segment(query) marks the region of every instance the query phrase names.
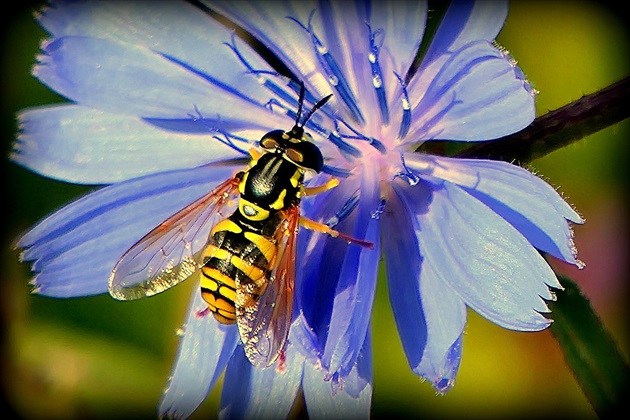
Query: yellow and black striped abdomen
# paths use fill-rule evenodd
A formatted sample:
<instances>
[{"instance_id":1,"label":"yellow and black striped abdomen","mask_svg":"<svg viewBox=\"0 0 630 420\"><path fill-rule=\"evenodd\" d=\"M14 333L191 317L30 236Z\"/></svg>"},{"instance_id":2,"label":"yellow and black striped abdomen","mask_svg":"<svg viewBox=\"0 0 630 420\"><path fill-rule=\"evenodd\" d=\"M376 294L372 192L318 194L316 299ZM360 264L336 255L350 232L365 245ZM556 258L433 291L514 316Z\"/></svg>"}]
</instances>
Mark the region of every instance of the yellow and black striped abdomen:
<instances>
[{"instance_id":1,"label":"yellow and black striped abdomen","mask_svg":"<svg viewBox=\"0 0 630 420\"><path fill-rule=\"evenodd\" d=\"M268 238L271 220L267 220L258 227L243 223L236 213L229 218L224 220L216 225L211 232L209 242L203 254L204 265L200 271L200 284L202 296L217 320L222 323L229 324L236 322L235 302L237 298L237 288L242 288L243 296L256 300L263 293L268 282L269 273L277 252L277 246L275 242Z\"/></svg>"}]
</instances>

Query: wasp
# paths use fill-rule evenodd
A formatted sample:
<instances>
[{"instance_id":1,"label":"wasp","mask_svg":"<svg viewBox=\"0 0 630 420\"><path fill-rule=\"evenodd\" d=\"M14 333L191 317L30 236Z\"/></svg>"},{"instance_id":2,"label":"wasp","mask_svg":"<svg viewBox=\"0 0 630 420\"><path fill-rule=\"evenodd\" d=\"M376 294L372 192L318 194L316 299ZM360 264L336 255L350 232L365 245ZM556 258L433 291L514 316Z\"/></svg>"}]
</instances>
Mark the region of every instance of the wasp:
<instances>
[{"instance_id":1,"label":"wasp","mask_svg":"<svg viewBox=\"0 0 630 420\"><path fill-rule=\"evenodd\" d=\"M324 163L323 155L303 127L313 113L324 105L333 95L325 96L301 119L305 87L301 84L296 121L291 131L273 130L264 135L259 142L261 150L250 149L251 160L247 169L239 172L208 193L165 220L126 251L115 266L109 280L109 293L118 300L132 300L157 294L191 277L197 277L202 297L216 320L222 324L237 324L246 355L254 366L267 367L274 363L284 348L292 319L296 256L296 242L299 226L318 231L366 247L374 245L345 235L328 226L300 216L299 207L301 198L326 191L338 185L339 181L333 178L322 186L308 187L304 184L305 172L321 173ZM234 206L238 203L231 216L223 216L230 205Z\"/></svg>"}]
</instances>

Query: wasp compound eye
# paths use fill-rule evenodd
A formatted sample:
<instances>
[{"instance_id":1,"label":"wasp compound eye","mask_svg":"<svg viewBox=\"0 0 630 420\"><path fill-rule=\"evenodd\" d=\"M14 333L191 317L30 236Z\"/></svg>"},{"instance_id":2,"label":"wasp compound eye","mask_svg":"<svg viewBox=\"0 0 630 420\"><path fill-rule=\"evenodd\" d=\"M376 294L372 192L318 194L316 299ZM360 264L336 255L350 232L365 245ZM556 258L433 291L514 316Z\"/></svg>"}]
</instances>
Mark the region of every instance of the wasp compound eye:
<instances>
[{"instance_id":1,"label":"wasp compound eye","mask_svg":"<svg viewBox=\"0 0 630 420\"><path fill-rule=\"evenodd\" d=\"M275 151L280 145L282 141L282 137L284 133L282 130L274 130L264 135L260 142L260 146L264 149L268 151Z\"/></svg>"},{"instance_id":2,"label":"wasp compound eye","mask_svg":"<svg viewBox=\"0 0 630 420\"><path fill-rule=\"evenodd\" d=\"M304 157L302 153L294 148L290 148L285 151L286 156L292 161L296 163L301 165L304 159Z\"/></svg>"},{"instance_id":3,"label":"wasp compound eye","mask_svg":"<svg viewBox=\"0 0 630 420\"><path fill-rule=\"evenodd\" d=\"M323 156L319 148L315 144L304 141L291 147L292 153L296 155L300 155L300 160L298 161L289 157L292 160L305 168L313 170L318 173L323 169Z\"/></svg>"}]
</instances>

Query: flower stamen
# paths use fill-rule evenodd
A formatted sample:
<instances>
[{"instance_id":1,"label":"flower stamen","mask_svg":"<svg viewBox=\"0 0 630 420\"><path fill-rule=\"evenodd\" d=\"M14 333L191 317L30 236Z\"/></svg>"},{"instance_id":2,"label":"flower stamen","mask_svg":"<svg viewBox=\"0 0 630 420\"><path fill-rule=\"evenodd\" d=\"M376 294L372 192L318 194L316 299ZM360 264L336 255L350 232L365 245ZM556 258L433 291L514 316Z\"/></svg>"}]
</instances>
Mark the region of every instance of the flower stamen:
<instances>
[{"instance_id":1,"label":"flower stamen","mask_svg":"<svg viewBox=\"0 0 630 420\"><path fill-rule=\"evenodd\" d=\"M252 67L243 56L236 45L235 34L232 32L231 43L224 42L223 44L230 48L244 67L246 68L246 72L255 76L259 84L269 90L277 99L272 99L265 104L265 106L269 105L275 100L275 105L280 105L280 101L282 101L289 106L282 106L287 112L297 106L297 101L293 95L276 83L263 75L270 75L276 77L280 76L278 73L266 70L258 70ZM292 89L294 82L290 80L287 84ZM310 100L313 101L312 94Z\"/></svg>"},{"instance_id":2,"label":"flower stamen","mask_svg":"<svg viewBox=\"0 0 630 420\"><path fill-rule=\"evenodd\" d=\"M397 78L401 86L403 97L401 101L401 105L403 110L402 119L397 138L402 139L406 136L409 130L411 123L411 113L409 96L406 88L407 86L403 78L396 72L393 73Z\"/></svg>"},{"instance_id":3,"label":"flower stamen","mask_svg":"<svg viewBox=\"0 0 630 420\"><path fill-rule=\"evenodd\" d=\"M392 178L393 181L396 178L401 178L407 182L411 186L417 185L420 179L406 164L404 157L404 152L400 154L402 166L404 170L396 174Z\"/></svg>"},{"instance_id":4,"label":"flower stamen","mask_svg":"<svg viewBox=\"0 0 630 420\"><path fill-rule=\"evenodd\" d=\"M255 144L255 141L239 136L237 136L224 129L218 127L215 125L220 124L220 117L216 120L210 120L204 117L196 105L195 104L194 109L196 114L188 114L194 123L198 123L207 128L208 132L212 133L216 133L220 134L211 136L220 142L245 155L249 154L248 150ZM242 147L236 144L240 142L244 144ZM150 122L154 122L153 118Z\"/></svg>"},{"instance_id":5,"label":"flower stamen","mask_svg":"<svg viewBox=\"0 0 630 420\"><path fill-rule=\"evenodd\" d=\"M346 157L350 158L357 158L362 156L361 151L343 140L342 137L337 130L333 131L328 130L316 123L312 121L308 121L306 125L308 127L319 133L321 135L331 141Z\"/></svg>"},{"instance_id":6,"label":"flower stamen","mask_svg":"<svg viewBox=\"0 0 630 420\"><path fill-rule=\"evenodd\" d=\"M382 154L386 154L387 150L386 146L379 140L373 137L369 137L364 135L353 128L348 123L341 119L336 119L334 122L337 134L341 132L339 125L340 121L345 127L351 131L354 135L339 135L345 139L350 139L355 140L366 141L377 150Z\"/></svg>"},{"instance_id":7,"label":"flower stamen","mask_svg":"<svg viewBox=\"0 0 630 420\"><path fill-rule=\"evenodd\" d=\"M368 55L368 60L370 63L373 81L373 86L376 93L383 125L389 125L390 119L385 89L383 83L382 70L378 59L379 57L380 49L384 40L384 30L380 28L373 32L370 25L367 21L366 23L369 33L370 52ZM377 36L380 39L377 46Z\"/></svg>"},{"instance_id":8,"label":"flower stamen","mask_svg":"<svg viewBox=\"0 0 630 420\"><path fill-rule=\"evenodd\" d=\"M346 218L347 216L351 214L358 204L359 200L359 194L358 189L344 204L339 211L337 211L335 215L328 219L329 220L325 223L328 227L333 228L340 222Z\"/></svg>"},{"instance_id":9,"label":"flower stamen","mask_svg":"<svg viewBox=\"0 0 630 420\"><path fill-rule=\"evenodd\" d=\"M329 51L320 39L314 32L312 26L312 20L315 10L309 14L308 25L307 27L297 19L288 15L287 18L298 24L301 28L309 34L319 62L329 82L336 92L338 97L342 100L356 121L361 124L365 124L365 120L357 104L357 101L344 75L336 61L332 56Z\"/></svg>"},{"instance_id":10,"label":"flower stamen","mask_svg":"<svg viewBox=\"0 0 630 420\"><path fill-rule=\"evenodd\" d=\"M347 178L348 177L352 174L352 172L346 169L341 168L324 164L323 169L322 167L322 172L326 173L335 177Z\"/></svg>"}]
</instances>

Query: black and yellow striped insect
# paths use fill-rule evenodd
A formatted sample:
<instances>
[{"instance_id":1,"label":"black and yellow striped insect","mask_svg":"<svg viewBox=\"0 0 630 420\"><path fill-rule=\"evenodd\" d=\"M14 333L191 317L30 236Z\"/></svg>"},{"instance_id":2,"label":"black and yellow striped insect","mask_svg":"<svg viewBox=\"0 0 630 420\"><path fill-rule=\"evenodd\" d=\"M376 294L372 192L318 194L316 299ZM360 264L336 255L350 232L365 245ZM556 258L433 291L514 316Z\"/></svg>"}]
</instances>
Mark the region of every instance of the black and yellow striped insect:
<instances>
[{"instance_id":1,"label":"black and yellow striped insect","mask_svg":"<svg viewBox=\"0 0 630 420\"><path fill-rule=\"evenodd\" d=\"M121 300L131 300L159 293L191 277L198 276L202 297L218 322L225 324L237 324L246 354L253 365L265 367L273 364L284 347L292 319L297 233L300 225L364 246L373 244L343 235L327 226L300 216L299 207L301 198L334 188L339 183L335 178L318 187L305 187L304 180L305 171L322 172L323 156L303 127L313 113L328 101L331 95L317 102L300 122L305 91L302 84L296 121L291 131L275 130L265 134L259 142L262 152L252 148L250 165L245 171L239 172L207 194L167 219L131 247L116 264L109 281L110 295ZM223 213L237 199L237 209L226 218Z\"/></svg>"}]
</instances>

